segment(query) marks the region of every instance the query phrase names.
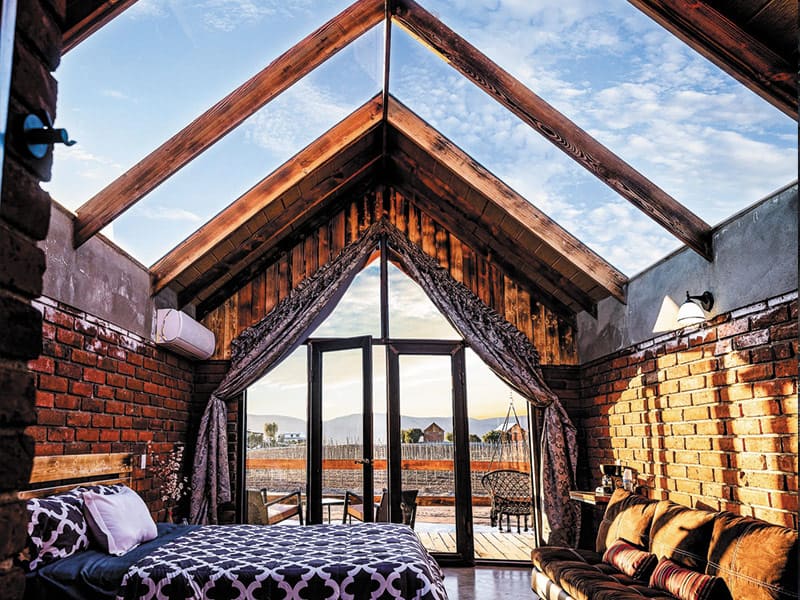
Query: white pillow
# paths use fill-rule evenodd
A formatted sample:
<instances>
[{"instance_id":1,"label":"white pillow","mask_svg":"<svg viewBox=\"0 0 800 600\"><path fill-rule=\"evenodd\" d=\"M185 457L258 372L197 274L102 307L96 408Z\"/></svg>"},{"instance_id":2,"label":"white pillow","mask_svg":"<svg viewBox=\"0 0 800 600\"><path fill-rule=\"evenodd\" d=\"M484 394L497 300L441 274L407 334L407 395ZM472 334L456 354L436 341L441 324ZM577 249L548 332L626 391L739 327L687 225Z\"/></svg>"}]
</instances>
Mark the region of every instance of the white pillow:
<instances>
[{"instance_id":1,"label":"white pillow","mask_svg":"<svg viewBox=\"0 0 800 600\"><path fill-rule=\"evenodd\" d=\"M132 489L125 487L118 494L104 495L89 491L83 493L85 515L93 540L109 554L120 556L144 542L154 539L157 535L157 528L143 499Z\"/></svg>"}]
</instances>

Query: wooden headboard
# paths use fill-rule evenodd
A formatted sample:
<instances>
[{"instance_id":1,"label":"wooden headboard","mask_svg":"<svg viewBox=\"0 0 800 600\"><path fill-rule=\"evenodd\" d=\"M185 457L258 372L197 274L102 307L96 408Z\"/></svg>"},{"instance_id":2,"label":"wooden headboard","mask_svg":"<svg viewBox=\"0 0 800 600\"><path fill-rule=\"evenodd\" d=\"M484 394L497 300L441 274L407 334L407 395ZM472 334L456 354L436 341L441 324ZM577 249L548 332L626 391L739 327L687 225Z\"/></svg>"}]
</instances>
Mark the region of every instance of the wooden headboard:
<instances>
[{"instance_id":1,"label":"wooden headboard","mask_svg":"<svg viewBox=\"0 0 800 600\"><path fill-rule=\"evenodd\" d=\"M130 487L133 471L133 455L129 453L114 453L112 454L90 454L43 456L35 457L31 477L26 490L19 493L20 498L41 497L69 490L81 484L105 484L124 483Z\"/></svg>"}]
</instances>

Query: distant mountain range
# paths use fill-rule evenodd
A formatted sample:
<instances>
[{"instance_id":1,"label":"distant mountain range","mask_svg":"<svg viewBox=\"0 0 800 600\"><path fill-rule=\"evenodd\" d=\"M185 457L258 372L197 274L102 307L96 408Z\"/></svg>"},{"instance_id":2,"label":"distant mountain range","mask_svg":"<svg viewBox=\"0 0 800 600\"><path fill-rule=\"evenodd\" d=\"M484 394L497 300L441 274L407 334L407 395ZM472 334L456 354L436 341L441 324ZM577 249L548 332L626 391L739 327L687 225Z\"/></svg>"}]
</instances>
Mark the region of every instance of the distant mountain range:
<instances>
[{"instance_id":1,"label":"distant mountain range","mask_svg":"<svg viewBox=\"0 0 800 600\"><path fill-rule=\"evenodd\" d=\"M357 413L331 419L323 422L323 433L324 439L342 443L349 442L358 444L361 440L362 416ZM247 431L262 432L265 423L275 422L278 426L278 433L301 432L306 433L306 421L298 418L279 415L263 415L247 414ZM448 432L453 431L452 417L419 417L401 416L401 429L419 428L423 430L434 422ZM500 428L504 420L503 416L485 419L469 419L469 432L480 437L489 431ZM386 413L376 413L374 421L374 438L376 442L386 441ZM520 424L527 429L527 417L523 415L520 419Z\"/></svg>"}]
</instances>

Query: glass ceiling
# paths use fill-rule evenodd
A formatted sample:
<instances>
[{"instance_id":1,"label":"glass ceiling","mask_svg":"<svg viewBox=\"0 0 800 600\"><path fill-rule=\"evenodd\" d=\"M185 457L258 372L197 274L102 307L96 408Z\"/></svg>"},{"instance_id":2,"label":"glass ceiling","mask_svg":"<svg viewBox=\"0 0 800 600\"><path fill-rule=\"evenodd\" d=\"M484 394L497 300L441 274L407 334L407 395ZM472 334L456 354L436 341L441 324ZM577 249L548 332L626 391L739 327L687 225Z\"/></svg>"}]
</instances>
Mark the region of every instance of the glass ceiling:
<instances>
[{"instance_id":1,"label":"glass ceiling","mask_svg":"<svg viewBox=\"0 0 800 600\"><path fill-rule=\"evenodd\" d=\"M447 0L421 0L424 7L712 226L796 178L797 124L752 93L623 0L542 2ZM57 147L49 191L58 202L74 210L185 125L350 3L346 1L141 0L66 55L57 73L60 94L58 121L80 143L72 148ZM679 242L395 26L392 38L391 92L520 193L628 275L638 271L680 246ZM377 92L381 84L383 27L376 28L293 87L172 178L113 224L115 240L144 264L150 264L272 170Z\"/></svg>"},{"instance_id":2,"label":"glass ceiling","mask_svg":"<svg viewBox=\"0 0 800 600\"><path fill-rule=\"evenodd\" d=\"M263 67L348 5L347 1L327 3L322 11L308 3L287 3L268 10L264 2L236 21L234 9L223 11L219 2L156 2L141 1L65 56L59 71L59 123L69 124L70 135L80 143L72 148L57 148L49 191L58 202L74 210ZM143 264L150 265L247 190L381 90L383 67L383 25L367 32L242 123L114 221L107 235Z\"/></svg>"},{"instance_id":3,"label":"glass ceiling","mask_svg":"<svg viewBox=\"0 0 800 600\"><path fill-rule=\"evenodd\" d=\"M541 2L442 0L422 0L427 9L566 116L711 225L716 224L797 178L797 123L754 94L624 0ZM614 203L599 214L591 214L602 198L581 188L566 196L567 206L550 206L525 192L540 186L512 180L509 171L502 178L585 242L591 241L583 231L586 216L593 222L596 236L611 223L630 234L636 224L623 216L626 211ZM595 241L592 247L628 274L652 263L651 256L633 263L617 260ZM551 165L549 156L541 154L552 171L541 194L556 195L556 178L567 176ZM457 104L450 117L470 121L475 117ZM432 91L447 90L464 97L462 92L435 78L426 84L440 82ZM665 246L658 242L658 250L648 254L660 254ZM511 137L517 128L507 128L505 133ZM396 96L403 92L395 86L391 89ZM572 224L576 216L581 222L578 228ZM483 136L493 131L489 122Z\"/></svg>"}]
</instances>

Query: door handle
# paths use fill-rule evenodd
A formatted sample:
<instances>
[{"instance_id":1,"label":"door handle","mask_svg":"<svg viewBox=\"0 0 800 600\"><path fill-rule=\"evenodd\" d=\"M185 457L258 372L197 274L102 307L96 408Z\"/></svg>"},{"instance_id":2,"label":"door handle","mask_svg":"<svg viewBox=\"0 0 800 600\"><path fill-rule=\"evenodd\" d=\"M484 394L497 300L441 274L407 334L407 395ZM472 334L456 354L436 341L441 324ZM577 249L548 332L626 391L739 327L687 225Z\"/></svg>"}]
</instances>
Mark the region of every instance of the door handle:
<instances>
[{"instance_id":1,"label":"door handle","mask_svg":"<svg viewBox=\"0 0 800 600\"><path fill-rule=\"evenodd\" d=\"M358 459L354 460L354 464L357 464L368 465L372 464L372 459L368 458L363 458L365 459Z\"/></svg>"}]
</instances>

